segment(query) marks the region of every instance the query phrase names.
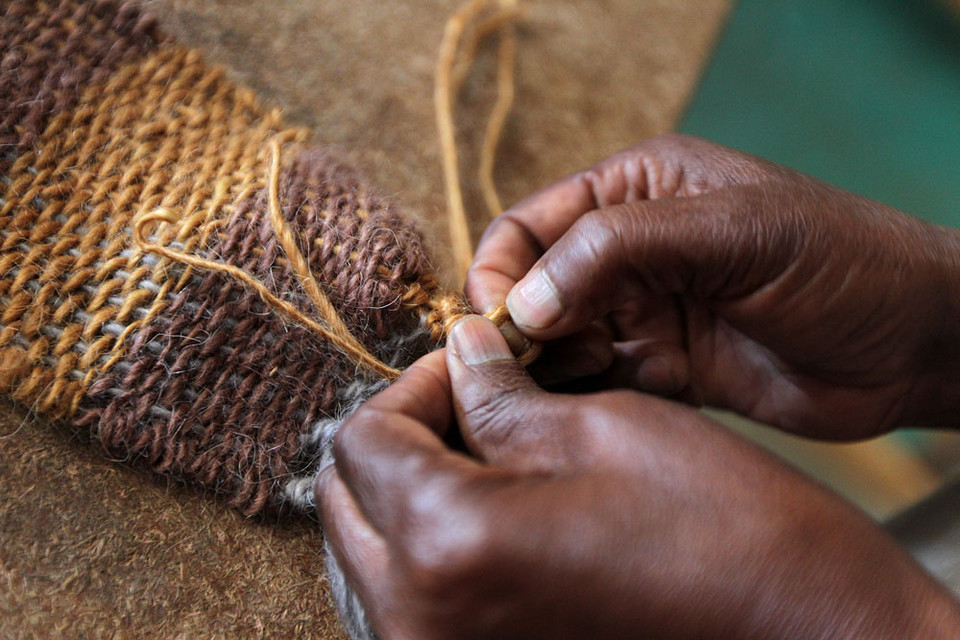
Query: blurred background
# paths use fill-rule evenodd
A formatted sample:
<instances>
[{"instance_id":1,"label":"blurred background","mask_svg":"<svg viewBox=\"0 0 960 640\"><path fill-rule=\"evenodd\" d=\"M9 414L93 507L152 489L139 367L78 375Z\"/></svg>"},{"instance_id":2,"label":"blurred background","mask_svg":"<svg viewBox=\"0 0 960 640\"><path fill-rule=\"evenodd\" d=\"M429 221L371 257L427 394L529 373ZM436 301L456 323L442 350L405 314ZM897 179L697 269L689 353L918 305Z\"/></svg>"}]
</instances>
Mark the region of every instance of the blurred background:
<instances>
[{"instance_id":1,"label":"blurred background","mask_svg":"<svg viewBox=\"0 0 960 640\"><path fill-rule=\"evenodd\" d=\"M734 7L679 129L777 161L852 191L872 197L938 224L960 228L960 0L740 0ZM908 430L871 442L853 445L822 445L784 436L727 415L723 421L762 443L852 499L875 518L886 519L931 493L960 469L960 438L954 433Z\"/></svg>"}]
</instances>

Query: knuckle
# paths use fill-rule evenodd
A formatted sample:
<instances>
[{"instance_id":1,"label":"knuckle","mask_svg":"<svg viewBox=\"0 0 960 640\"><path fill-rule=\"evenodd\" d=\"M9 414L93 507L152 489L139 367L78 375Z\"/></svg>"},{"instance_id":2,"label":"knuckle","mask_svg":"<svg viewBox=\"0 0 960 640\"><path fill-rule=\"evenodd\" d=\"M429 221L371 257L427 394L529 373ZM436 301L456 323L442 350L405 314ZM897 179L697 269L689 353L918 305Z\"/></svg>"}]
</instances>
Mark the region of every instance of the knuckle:
<instances>
[{"instance_id":1,"label":"knuckle","mask_svg":"<svg viewBox=\"0 0 960 640\"><path fill-rule=\"evenodd\" d=\"M693 196L730 186L752 184L771 179L781 179L786 175L782 167L748 154L701 138L683 134L667 133L645 141L635 148L632 152L646 157L651 165L656 167L662 181L675 188L678 195Z\"/></svg>"},{"instance_id":2,"label":"knuckle","mask_svg":"<svg viewBox=\"0 0 960 640\"><path fill-rule=\"evenodd\" d=\"M360 406L343 423L333 439L333 453L336 460L345 459L357 453L362 447L361 443L363 434L371 428L383 424L385 417L381 410L364 406Z\"/></svg>"},{"instance_id":3,"label":"knuckle","mask_svg":"<svg viewBox=\"0 0 960 640\"><path fill-rule=\"evenodd\" d=\"M520 224L515 220L513 211L508 210L501 215L493 218L484 231L478 244L478 248L483 245L491 238L501 235L507 226L511 226ZM474 268L472 264L471 269Z\"/></svg>"},{"instance_id":4,"label":"knuckle","mask_svg":"<svg viewBox=\"0 0 960 640\"><path fill-rule=\"evenodd\" d=\"M585 461L608 458L611 450L623 450L624 442L629 441L637 436L637 425L646 423L648 416L653 409L644 395L624 390L603 391L593 397L593 402L573 406L570 410L570 422L588 427L581 429L577 440L578 450L572 453L579 456Z\"/></svg>"},{"instance_id":5,"label":"knuckle","mask_svg":"<svg viewBox=\"0 0 960 640\"><path fill-rule=\"evenodd\" d=\"M622 213L630 213L635 209L627 205L619 205L606 210L597 210L587 213L576 223L571 231L571 240L581 253L581 259L602 262L609 258L624 254L626 250L626 241Z\"/></svg>"},{"instance_id":6,"label":"knuckle","mask_svg":"<svg viewBox=\"0 0 960 640\"><path fill-rule=\"evenodd\" d=\"M588 433L596 433L600 425L606 425L612 422L625 408L630 406L630 396L626 394L618 398L619 391L604 391L596 395L591 403L575 404L569 408L570 423L589 425Z\"/></svg>"},{"instance_id":7,"label":"knuckle","mask_svg":"<svg viewBox=\"0 0 960 640\"><path fill-rule=\"evenodd\" d=\"M413 583L424 592L441 595L455 588L462 588L471 583L487 563L490 545L489 519L482 516L479 509L463 500L461 495L458 499L437 500L435 495L425 499L426 504L414 508L416 521L411 522L403 543L403 557ZM441 488L440 492L448 492L450 488Z\"/></svg>"},{"instance_id":8,"label":"knuckle","mask_svg":"<svg viewBox=\"0 0 960 640\"><path fill-rule=\"evenodd\" d=\"M605 199L603 195L605 191L605 178L604 171L599 165L585 170L576 175L576 179L582 183L593 200L593 204L596 209L602 207Z\"/></svg>"},{"instance_id":9,"label":"knuckle","mask_svg":"<svg viewBox=\"0 0 960 640\"><path fill-rule=\"evenodd\" d=\"M528 383L523 372L513 367L505 368L497 376L498 382L497 386L462 407L463 416L470 429L471 436L490 446L496 446L506 440L509 434L509 427L522 420L523 415L534 403L520 386Z\"/></svg>"}]
</instances>

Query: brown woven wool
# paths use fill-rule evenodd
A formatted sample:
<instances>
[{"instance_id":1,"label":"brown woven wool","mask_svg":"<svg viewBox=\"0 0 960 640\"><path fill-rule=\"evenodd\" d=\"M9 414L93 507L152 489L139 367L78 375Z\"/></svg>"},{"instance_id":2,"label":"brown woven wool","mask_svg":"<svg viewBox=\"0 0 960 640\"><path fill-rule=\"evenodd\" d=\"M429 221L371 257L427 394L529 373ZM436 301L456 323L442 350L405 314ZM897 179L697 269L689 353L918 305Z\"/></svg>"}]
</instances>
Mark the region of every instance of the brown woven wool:
<instances>
[{"instance_id":1,"label":"brown woven wool","mask_svg":"<svg viewBox=\"0 0 960 640\"><path fill-rule=\"evenodd\" d=\"M235 86L197 54L166 40L136 6L100 0L7 0L0 3L0 170L3 180L0 208L0 389L39 412L68 421L97 440L112 458L146 463L155 470L211 488L244 513L310 505L309 485L338 420L382 382L322 335L277 313L257 293L224 272L195 268L145 250L133 240L136 221L159 209L176 214L175 224L151 223L145 230L150 242L243 270L304 315L316 314L268 216L271 145L280 145L279 201L284 222L293 233L312 274L350 332L375 358L400 368L439 343L447 321L464 310L458 298L440 291L425 259L419 235L384 202L332 158L308 146L308 132L283 125L279 112L263 109L250 90Z\"/></svg>"}]
</instances>

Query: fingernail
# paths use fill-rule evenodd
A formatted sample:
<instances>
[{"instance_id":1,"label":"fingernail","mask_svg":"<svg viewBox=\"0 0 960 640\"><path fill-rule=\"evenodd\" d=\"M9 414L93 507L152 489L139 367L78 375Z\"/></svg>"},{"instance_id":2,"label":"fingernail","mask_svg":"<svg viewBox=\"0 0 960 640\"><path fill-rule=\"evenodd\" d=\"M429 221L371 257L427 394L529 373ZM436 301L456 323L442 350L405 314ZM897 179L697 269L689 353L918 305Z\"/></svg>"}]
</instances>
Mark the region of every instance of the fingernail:
<instances>
[{"instance_id":1,"label":"fingernail","mask_svg":"<svg viewBox=\"0 0 960 640\"><path fill-rule=\"evenodd\" d=\"M556 288L545 272L538 268L515 285L506 298L506 304L512 318L517 325L537 329L547 328L556 322L561 316L563 311Z\"/></svg>"},{"instance_id":2,"label":"fingernail","mask_svg":"<svg viewBox=\"0 0 960 640\"><path fill-rule=\"evenodd\" d=\"M455 354L468 366L475 366L496 360L507 360L513 358L511 350L495 325L487 319L480 316L470 315L456 322L451 330L449 338L450 344Z\"/></svg>"}]
</instances>

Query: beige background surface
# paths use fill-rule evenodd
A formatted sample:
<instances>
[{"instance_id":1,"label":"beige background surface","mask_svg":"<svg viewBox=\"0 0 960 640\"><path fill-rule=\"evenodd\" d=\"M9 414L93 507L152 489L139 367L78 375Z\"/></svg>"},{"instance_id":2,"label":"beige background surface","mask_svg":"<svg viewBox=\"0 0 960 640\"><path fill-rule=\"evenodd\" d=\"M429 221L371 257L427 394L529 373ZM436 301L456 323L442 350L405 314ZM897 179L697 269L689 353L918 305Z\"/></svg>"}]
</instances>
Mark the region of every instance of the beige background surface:
<instances>
[{"instance_id":1,"label":"beige background surface","mask_svg":"<svg viewBox=\"0 0 960 640\"><path fill-rule=\"evenodd\" d=\"M283 106L289 117L314 129L317 142L337 145L387 194L391 194L410 216L419 220L440 265L447 268L446 218L432 98L434 69L444 23L461 3L449 0L313 1L159 0L151 6L163 16L163 23L183 42L207 52L209 60L227 65L235 78L255 88L264 97ZM726 0L538 0L528 3L518 42L517 101L498 155L497 179L506 205L540 187L648 137L665 132L677 123L730 3ZM482 231L486 215L473 189L477 150L494 93L495 43L481 49L477 66L463 90L458 118L463 169L476 236Z\"/></svg>"},{"instance_id":2,"label":"beige background surface","mask_svg":"<svg viewBox=\"0 0 960 640\"><path fill-rule=\"evenodd\" d=\"M216 500L103 459L95 447L71 439L63 426L27 419L26 409L2 404L0 414L0 637L336 637L336 624L325 598L319 533L310 521L259 522L245 520L220 506ZM421 224L441 265L446 265L446 226L431 97L433 70L443 24L457 3L444 0L275 0L268 2L229 0L158 0L147 3L161 14L163 24L186 44L205 50L210 61L227 65L233 77L256 88L267 100L284 106L289 119L313 127L318 141L336 145L384 192ZM729 0L541 0L533 3L519 37L518 102L501 149L497 176L506 202L644 138L667 130L677 122L728 8ZM486 48L464 92L459 122L464 149L474 149L492 94L493 48ZM464 167L475 167L475 156L465 152ZM483 225L483 215L475 215L477 233Z\"/></svg>"}]
</instances>

